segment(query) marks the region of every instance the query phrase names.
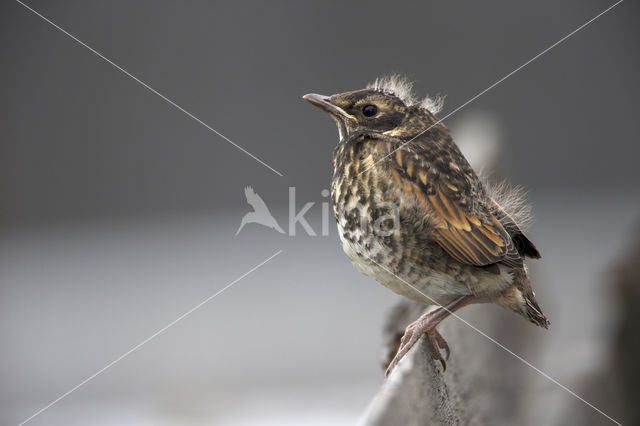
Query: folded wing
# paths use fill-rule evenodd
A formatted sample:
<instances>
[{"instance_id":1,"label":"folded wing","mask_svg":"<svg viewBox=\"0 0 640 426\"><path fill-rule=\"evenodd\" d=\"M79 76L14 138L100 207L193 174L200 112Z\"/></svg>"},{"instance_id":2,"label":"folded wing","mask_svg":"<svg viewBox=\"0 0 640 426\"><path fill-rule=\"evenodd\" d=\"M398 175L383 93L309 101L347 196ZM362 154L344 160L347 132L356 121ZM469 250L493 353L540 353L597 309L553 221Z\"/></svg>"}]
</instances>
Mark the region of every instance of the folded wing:
<instances>
[{"instance_id":1,"label":"folded wing","mask_svg":"<svg viewBox=\"0 0 640 426\"><path fill-rule=\"evenodd\" d=\"M415 197L423 205L435 224L433 238L447 253L459 262L479 266L491 265L498 262L511 267L518 267L523 265L522 258L512 238L488 205L489 199L483 194L481 185L477 177L453 142L439 153L437 143L424 146L418 141L405 144L399 141L387 141L386 145L389 149L391 166L389 170L406 195ZM481 201L486 198L486 204Z\"/></svg>"}]
</instances>

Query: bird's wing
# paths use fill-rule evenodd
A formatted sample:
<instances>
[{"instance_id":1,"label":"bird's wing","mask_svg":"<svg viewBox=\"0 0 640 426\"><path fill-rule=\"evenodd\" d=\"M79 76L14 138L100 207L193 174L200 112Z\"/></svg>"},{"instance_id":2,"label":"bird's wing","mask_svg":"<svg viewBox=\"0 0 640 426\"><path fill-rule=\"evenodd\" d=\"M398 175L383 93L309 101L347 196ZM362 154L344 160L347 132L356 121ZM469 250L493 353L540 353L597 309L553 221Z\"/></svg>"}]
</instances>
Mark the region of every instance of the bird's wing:
<instances>
[{"instance_id":1,"label":"bird's wing","mask_svg":"<svg viewBox=\"0 0 640 426\"><path fill-rule=\"evenodd\" d=\"M450 138L447 131L435 130L410 143L404 144L396 140L386 144L391 150L398 149L389 156L391 164L389 170L393 178L405 194L416 199L425 209L435 224L432 237L447 253L459 262L479 266L501 263L513 267L522 266L522 260L510 236L498 219L487 205L488 199L479 180L471 167Z\"/></svg>"},{"instance_id":2,"label":"bird's wing","mask_svg":"<svg viewBox=\"0 0 640 426\"><path fill-rule=\"evenodd\" d=\"M255 192L251 186L247 186L245 189L245 194L248 204L251 205L256 212L263 211L269 211L266 205L261 197Z\"/></svg>"}]
</instances>

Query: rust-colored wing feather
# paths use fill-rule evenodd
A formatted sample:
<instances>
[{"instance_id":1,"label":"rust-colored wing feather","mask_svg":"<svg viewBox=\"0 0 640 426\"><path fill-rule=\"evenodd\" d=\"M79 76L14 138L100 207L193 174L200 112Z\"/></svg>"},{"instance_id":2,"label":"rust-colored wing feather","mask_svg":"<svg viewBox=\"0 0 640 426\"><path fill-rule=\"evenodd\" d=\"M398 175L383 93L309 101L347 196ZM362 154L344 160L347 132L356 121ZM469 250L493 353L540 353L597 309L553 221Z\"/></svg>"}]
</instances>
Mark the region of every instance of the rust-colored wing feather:
<instances>
[{"instance_id":1,"label":"rust-colored wing feather","mask_svg":"<svg viewBox=\"0 0 640 426\"><path fill-rule=\"evenodd\" d=\"M436 190L435 194L428 197L433 211L444 223L435 229L434 234L435 239L447 253L460 262L480 266L501 262L510 266L520 266L522 262L509 235L498 220L488 212L484 215L486 219L480 219L476 214L465 211L460 204L451 199L445 192Z\"/></svg>"},{"instance_id":2,"label":"rust-colored wing feather","mask_svg":"<svg viewBox=\"0 0 640 426\"><path fill-rule=\"evenodd\" d=\"M433 238L447 253L459 262L479 266L491 265L498 262L513 267L522 266L522 259L511 237L488 206L489 200L471 167L450 138L447 131L429 132L422 138L405 145L397 141L385 145L397 150L389 156L391 164L390 171L395 180L399 182L401 190L424 204L426 210L434 217L436 226L433 232Z\"/></svg>"}]
</instances>

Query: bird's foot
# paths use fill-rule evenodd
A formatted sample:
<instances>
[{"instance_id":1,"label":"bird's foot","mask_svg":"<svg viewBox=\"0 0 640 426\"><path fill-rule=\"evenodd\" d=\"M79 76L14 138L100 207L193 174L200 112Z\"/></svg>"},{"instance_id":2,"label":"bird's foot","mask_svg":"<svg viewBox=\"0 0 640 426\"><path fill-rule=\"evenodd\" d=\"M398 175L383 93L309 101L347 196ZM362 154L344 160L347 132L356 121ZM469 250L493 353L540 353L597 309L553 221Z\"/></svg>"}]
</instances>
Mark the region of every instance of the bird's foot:
<instances>
[{"instance_id":1,"label":"bird's foot","mask_svg":"<svg viewBox=\"0 0 640 426\"><path fill-rule=\"evenodd\" d=\"M446 366L445 358L448 360L450 353L449 347L445 340L436 329L441 319L432 312L423 315L407 327L403 336L400 341L399 349L387 369L385 375L388 376L424 333L427 337L433 359L440 362L445 372ZM446 355L442 358L441 350L444 350Z\"/></svg>"},{"instance_id":2,"label":"bird's foot","mask_svg":"<svg viewBox=\"0 0 640 426\"><path fill-rule=\"evenodd\" d=\"M439 361L443 367L443 371L446 371L446 364L445 360L449 361L448 360L450 355L450 349L447 343L440 333L434 328L431 332L426 333L432 354L433 359ZM441 350L445 350L445 358L442 357Z\"/></svg>"}]
</instances>

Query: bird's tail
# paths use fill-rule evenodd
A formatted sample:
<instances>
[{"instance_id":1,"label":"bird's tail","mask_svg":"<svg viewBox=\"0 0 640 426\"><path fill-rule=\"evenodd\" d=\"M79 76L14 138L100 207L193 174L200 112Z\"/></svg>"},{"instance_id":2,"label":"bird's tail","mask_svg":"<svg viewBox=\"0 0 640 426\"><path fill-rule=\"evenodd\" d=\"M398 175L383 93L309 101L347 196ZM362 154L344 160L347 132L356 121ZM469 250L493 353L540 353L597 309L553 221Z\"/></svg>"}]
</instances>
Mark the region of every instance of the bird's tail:
<instances>
[{"instance_id":1,"label":"bird's tail","mask_svg":"<svg viewBox=\"0 0 640 426\"><path fill-rule=\"evenodd\" d=\"M550 323L549 321L542 312L537 302L534 297L525 297L526 311L526 315L529 321L543 328L548 329Z\"/></svg>"},{"instance_id":2,"label":"bird's tail","mask_svg":"<svg viewBox=\"0 0 640 426\"><path fill-rule=\"evenodd\" d=\"M539 305L536 300L526 272L523 268L513 269L513 284L505 290L498 300L498 303L509 308L525 317L531 322L548 330L550 323L543 313Z\"/></svg>"}]
</instances>

